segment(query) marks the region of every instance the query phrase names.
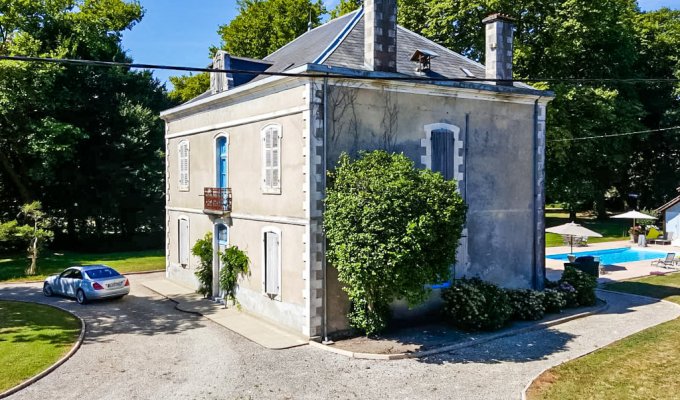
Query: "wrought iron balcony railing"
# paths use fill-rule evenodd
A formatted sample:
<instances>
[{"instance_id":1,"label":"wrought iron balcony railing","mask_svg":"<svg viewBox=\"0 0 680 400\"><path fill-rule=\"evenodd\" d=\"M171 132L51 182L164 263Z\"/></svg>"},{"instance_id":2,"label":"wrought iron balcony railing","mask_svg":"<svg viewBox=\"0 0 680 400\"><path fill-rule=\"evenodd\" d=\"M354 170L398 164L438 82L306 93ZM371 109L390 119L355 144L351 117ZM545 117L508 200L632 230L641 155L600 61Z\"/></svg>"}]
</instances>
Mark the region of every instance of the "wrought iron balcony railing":
<instances>
[{"instance_id":1,"label":"wrought iron balcony railing","mask_svg":"<svg viewBox=\"0 0 680 400\"><path fill-rule=\"evenodd\" d=\"M230 212L232 209L232 195L231 188L222 188L206 187L204 190L204 212L221 213Z\"/></svg>"}]
</instances>

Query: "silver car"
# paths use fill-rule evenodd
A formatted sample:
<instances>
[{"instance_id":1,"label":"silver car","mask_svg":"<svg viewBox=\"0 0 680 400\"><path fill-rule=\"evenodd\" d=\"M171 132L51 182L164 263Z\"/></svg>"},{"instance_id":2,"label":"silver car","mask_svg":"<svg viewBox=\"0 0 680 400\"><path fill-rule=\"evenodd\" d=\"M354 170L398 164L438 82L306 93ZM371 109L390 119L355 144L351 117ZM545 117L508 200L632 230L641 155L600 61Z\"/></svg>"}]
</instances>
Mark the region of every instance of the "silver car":
<instances>
[{"instance_id":1,"label":"silver car","mask_svg":"<svg viewBox=\"0 0 680 400\"><path fill-rule=\"evenodd\" d=\"M72 297L74 297L79 304L84 304L89 300L109 298L119 298L129 294L130 288L129 280L112 268L105 265L89 265L85 266L75 266L68 268L61 273L49 276L45 279L43 287L43 295L50 296L57 294Z\"/></svg>"}]
</instances>

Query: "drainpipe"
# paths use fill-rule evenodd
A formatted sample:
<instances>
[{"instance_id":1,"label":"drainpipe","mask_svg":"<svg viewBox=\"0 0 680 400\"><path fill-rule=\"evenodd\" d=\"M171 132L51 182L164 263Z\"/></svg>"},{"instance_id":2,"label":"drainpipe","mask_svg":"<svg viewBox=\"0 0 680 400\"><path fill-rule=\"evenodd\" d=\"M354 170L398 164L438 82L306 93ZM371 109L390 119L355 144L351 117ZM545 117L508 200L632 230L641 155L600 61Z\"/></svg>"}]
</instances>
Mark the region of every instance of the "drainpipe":
<instances>
[{"instance_id":1,"label":"drainpipe","mask_svg":"<svg viewBox=\"0 0 680 400\"><path fill-rule=\"evenodd\" d=\"M323 194L324 201L322 207L323 212L322 217L325 212L325 205L327 182L327 101L328 73L325 74L323 84L323 155L322 160L323 166L322 170ZM327 319L327 301L328 297L327 290L327 272L326 249L326 241L325 232L322 235L322 249L323 255L322 260L323 282L323 343L330 343L328 338Z\"/></svg>"}]
</instances>

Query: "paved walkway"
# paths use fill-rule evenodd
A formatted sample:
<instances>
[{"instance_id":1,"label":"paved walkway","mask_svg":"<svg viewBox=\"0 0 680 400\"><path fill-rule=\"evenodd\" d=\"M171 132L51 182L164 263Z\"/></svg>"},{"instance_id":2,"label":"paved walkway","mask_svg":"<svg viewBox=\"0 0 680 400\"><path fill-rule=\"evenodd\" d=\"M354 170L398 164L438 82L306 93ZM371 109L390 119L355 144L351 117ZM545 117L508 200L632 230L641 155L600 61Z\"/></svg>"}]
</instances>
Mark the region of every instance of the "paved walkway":
<instances>
[{"instance_id":1,"label":"paved walkway","mask_svg":"<svg viewBox=\"0 0 680 400\"><path fill-rule=\"evenodd\" d=\"M199 314L222 326L231 330L260 345L269 349L284 349L307 344L308 340L301 336L244 312L240 312L236 307L230 305L226 308L222 305L208 300L191 290L169 280L163 278L144 281L144 286L161 295L168 298L177 303L177 310Z\"/></svg>"},{"instance_id":2,"label":"paved walkway","mask_svg":"<svg viewBox=\"0 0 680 400\"><path fill-rule=\"evenodd\" d=\"M44 298L40 293L40 284L0 285L0 298L11 298L58 304L74 311L85 319L88 325L85 343L73 357L52 373L28 388L10 397L15 400L40 398L61 399L232 399L236 398L271 399L439 399L446 398L469 399L518 399L523 388L534 376L544 369L586 353L648 327L680 316L680 308L672 304L623 294L599 293L611 305L605 312L548 329L505 338L461 350L425 358L394 361L356 360L305 346L284 350L268 350L204 318L176 311L175 304L157 295L142 285L143 281L163 276L159 274L155 276L131 276L132 294L119 301L96 303L80 306L70 299Z\"/></svg>"}]
</instances>

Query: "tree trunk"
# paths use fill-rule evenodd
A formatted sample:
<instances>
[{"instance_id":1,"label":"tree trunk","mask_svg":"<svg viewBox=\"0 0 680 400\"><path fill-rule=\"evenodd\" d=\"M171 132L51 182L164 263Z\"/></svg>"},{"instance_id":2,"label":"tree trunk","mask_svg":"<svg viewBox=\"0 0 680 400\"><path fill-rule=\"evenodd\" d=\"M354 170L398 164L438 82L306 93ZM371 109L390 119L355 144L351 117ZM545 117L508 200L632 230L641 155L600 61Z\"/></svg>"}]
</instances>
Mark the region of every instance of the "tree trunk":
<instances>
[{"instance_id":1,"label":"tree trunk","mask_svg":"<svg viewBox=\"0 0 680 400\"><path fill-rule=\"evenodd\" d=\"M37 274L37 267L38 245L37 247L38 237L34 237L32 241L32 244L30 249L31 263L29 267L26 271L26 275L32 276Z\"/></svg>"}]
</instances>

